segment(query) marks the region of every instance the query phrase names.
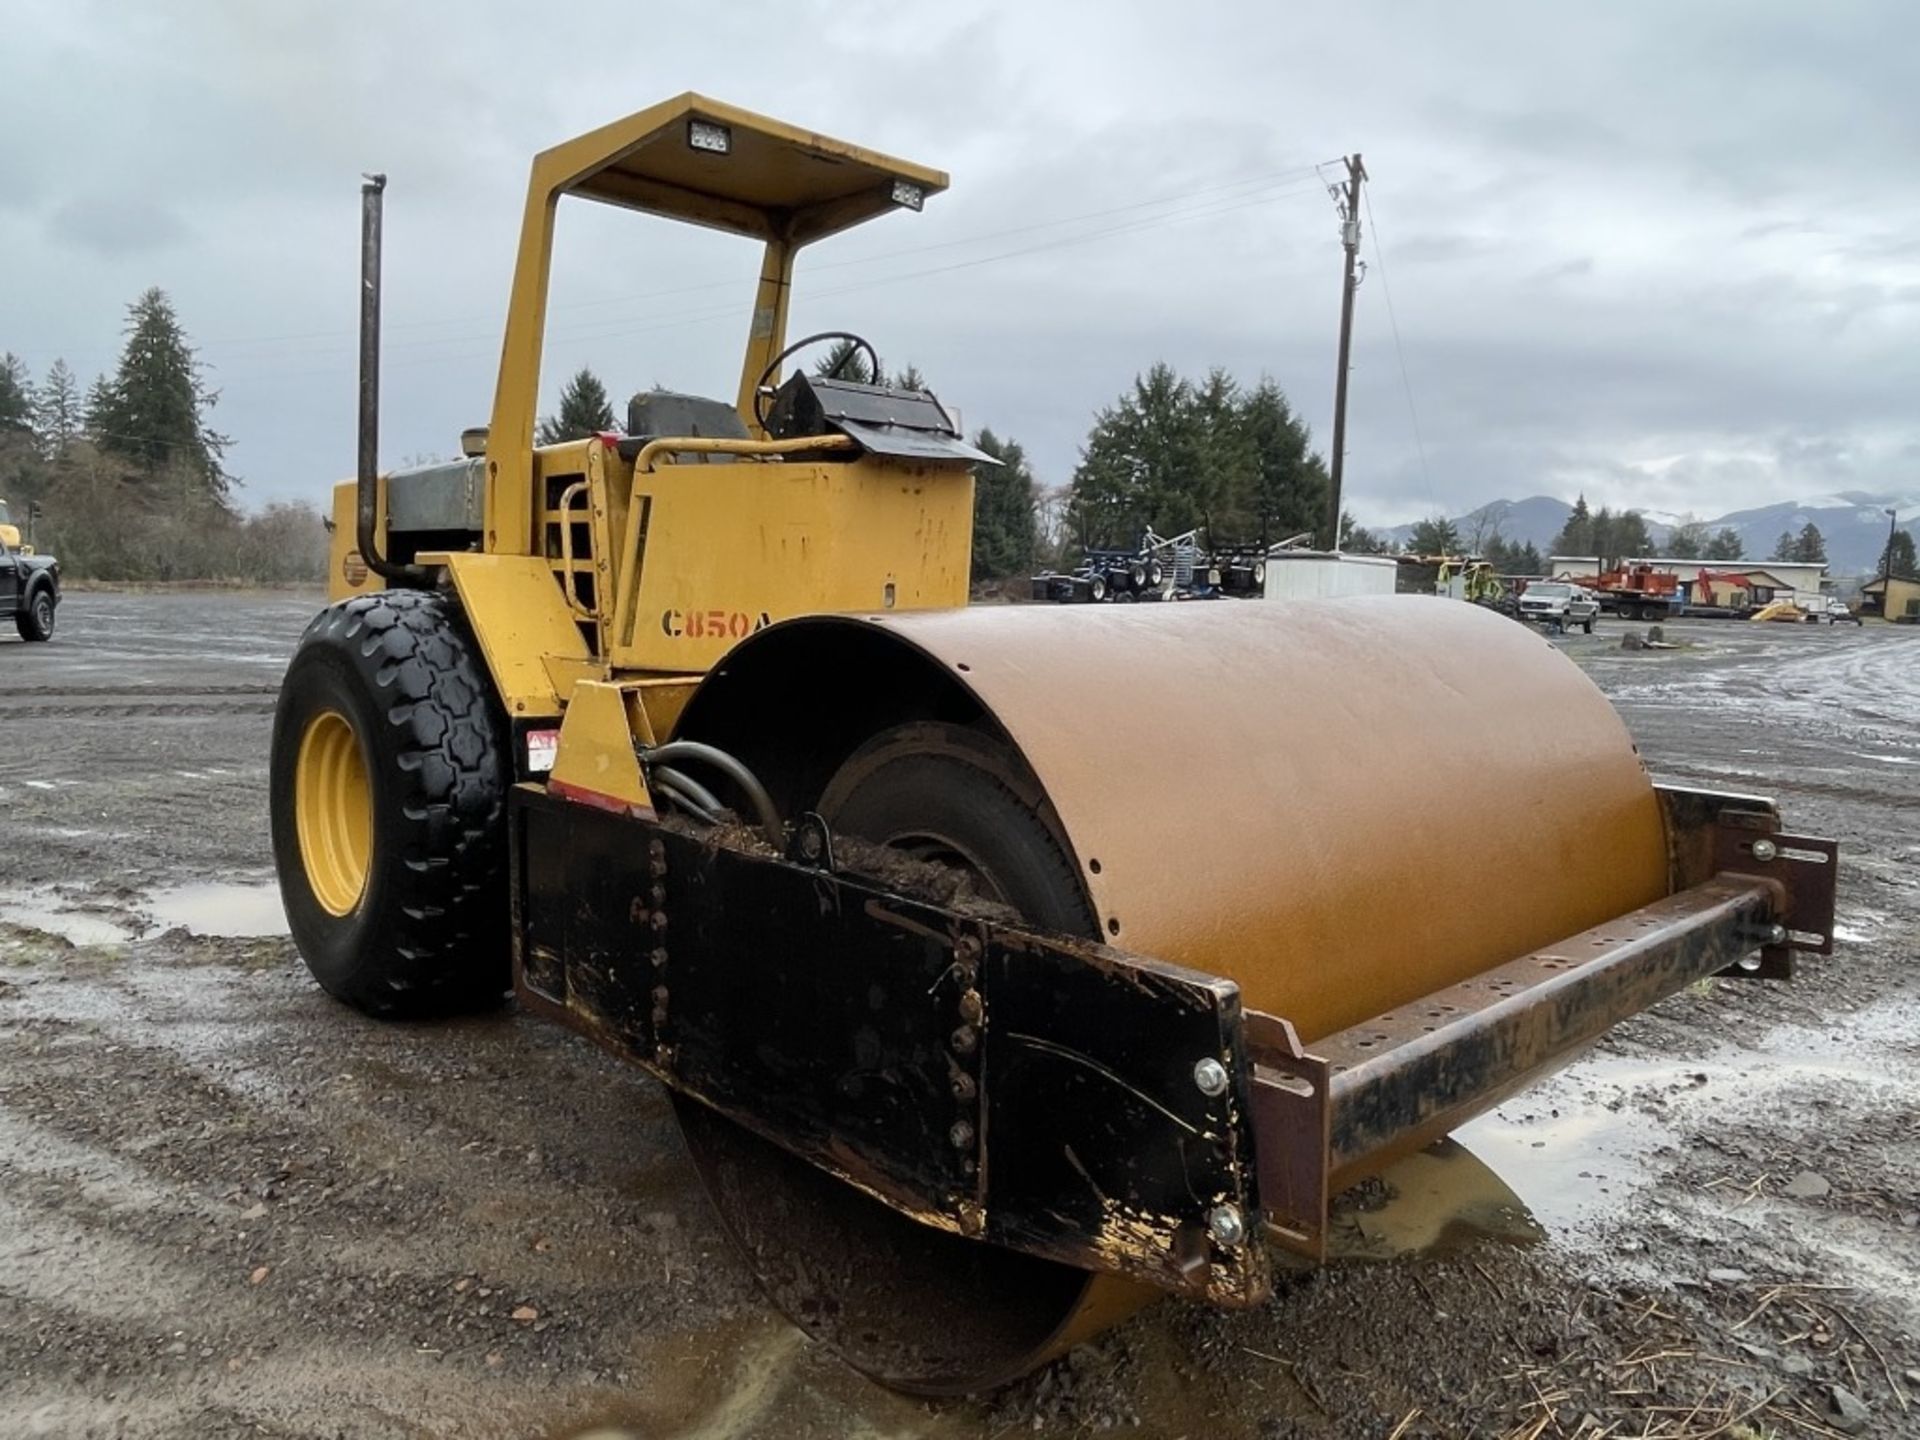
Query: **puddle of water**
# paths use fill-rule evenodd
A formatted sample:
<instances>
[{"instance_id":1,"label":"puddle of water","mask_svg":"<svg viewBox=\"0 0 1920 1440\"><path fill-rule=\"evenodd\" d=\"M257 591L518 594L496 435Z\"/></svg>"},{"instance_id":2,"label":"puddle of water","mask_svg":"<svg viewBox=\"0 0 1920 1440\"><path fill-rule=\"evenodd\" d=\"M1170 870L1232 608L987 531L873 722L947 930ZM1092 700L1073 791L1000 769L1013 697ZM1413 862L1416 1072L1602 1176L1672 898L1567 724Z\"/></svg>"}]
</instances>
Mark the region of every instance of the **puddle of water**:
<instances>
[{"instance_id":1,"label":"puddle of water","mask_svg":"<svg viewBox=\"0 0 1920 1440\"><path fill-rule=\"evenodd\" d=\"M1667 1168L1661 1156L1704 1110L1729 1118L1771 1108L1782 1112L1803 1105L1806 1092L1836 1082L1864 1088L1904 1083L1889 1067L1888 1043L1894 1036L1914 1034L1916 1006L1897 998L1861 1012L1823 1031L1789 1024L1771 1031L1754 1051L1720 1050L1686 1062L1655 1061L1623 1056L1592 1056L1457 1130L1454 1138L1498 1173L1525 1210L1556 1236L1576 1239L1617 1213Z\"/></svg>"},{"instance_id":2,"label":"puddle of water","mask_svg":"<svg viewBox=\"0 0 1920 1440\"><path fill-rule=\"evenodd\" d=\"M133 917L108 915L76 907L56 896L21 892L0 892L0 921L64 938L74 945L99 947L120 945L139 938L139 927Z\"/></svg>"},{"instance_id":3,"label":"puddle of water","mask_svg":"<svg viewBox=\"0 0 1920 1440\"><path fill-rule=\"evenodd\" d=\"M1584 1065L1581 1077L1598 1085L1617 1108L1598 1098L1580 1100L1561 1095L1551 1102L1537 1092L1474 1119L1455 1133L1457 1140L1502 1177L1535 1220L1556 1236L1579 1232L1624 1203L1656 1177L1655 1154L1674 1141L1674 1131L1631 1102L1621 1103L1618 1089L1637 1083L1633 1077L1603 1078ZM1698 1067L1672 1066L1672 1079L1698 1072ZM1638 1083L1654 1083L1654 1076L1640 1076Z\"/></svg>"},{"instance_id":4,"label":"puddle of water","mask_svg":"<svg viewBox=\"0 0 1920 1440\"><path fill-rule=\"evenodd\" d=\"M871 1440L961 1436L980 1433L963 1410L946 1415L906 1396L887 1391L829 1359L825 1363L796 1328L769 1310L756 1310L700 1328L671 1333L636 1356L632 1367L649 1380L590 1418L547 1430L552 1440L722 1440L745 1435L834 1434Z\"/></svg>"},{"instance_id":5,"label":"puddle of water","mask_svg":"<svg viewBox=\"0 0 1920 1440\"><path fill-rule=\"evenodd\" d=\"M153 934L180 926L202 937L245 938L271 937L288 933L288 925L277 886L271 881L238 883L207 883L165 887L150 892L145 908L154 921Z\"/></svg>"},{"instance_id":6,"label":"puddle of water","mask_svg":"<svg viewBox=\"0 0 1920 1440\"><path fill-rule=\"evenodd\" d=\"M113 903L39 893L0 891L0 921L59 936L78 946L114 946L152 937L180 927L197 936L219 938L261 938L287 934L288 927L276 884L270 880L249 882L207 883L161 887L151 892L137 913L108 913L88 906Z\"/></svg>"},{"instance_id":7,"label":"puddle of water","mask_svg":"<svg viewBox=\"0 0 1920 1440\"><path fill-rule=\"evenodd\" d=\"M1451 1250L1488 1239L1530 1245L1547 1234L1512 1188L1474 1152L1450 1137L1395 1162L1378 1176L1390 1198L1372 1209L1334 1212L1329 1231L1328 1256L1342 1260L1386 1260L1405 1255Z\"/></svg>"}]
</instances>

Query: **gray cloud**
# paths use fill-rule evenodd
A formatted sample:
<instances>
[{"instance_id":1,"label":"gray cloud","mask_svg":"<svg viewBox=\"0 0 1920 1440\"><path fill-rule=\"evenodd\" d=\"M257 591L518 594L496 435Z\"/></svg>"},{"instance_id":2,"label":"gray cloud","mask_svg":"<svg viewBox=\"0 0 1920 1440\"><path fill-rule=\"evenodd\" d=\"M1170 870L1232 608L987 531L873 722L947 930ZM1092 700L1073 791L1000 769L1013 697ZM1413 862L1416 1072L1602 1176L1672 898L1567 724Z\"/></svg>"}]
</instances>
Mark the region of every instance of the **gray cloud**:
<instances>
[{"instance_id":1,"label":"gray cloud","mask_svg":"<svg viewBox=\"0 0 1920 1440\"><path fill-rule=\"evenodd\" d=\"M173 209L160 202L135 196L94 193L80 195L63 202L47 219L47 234L57 244L75 246L102 256L115 258L149 254L179 244L191 234L188 226Z\"/></svg>"}]
</instances>

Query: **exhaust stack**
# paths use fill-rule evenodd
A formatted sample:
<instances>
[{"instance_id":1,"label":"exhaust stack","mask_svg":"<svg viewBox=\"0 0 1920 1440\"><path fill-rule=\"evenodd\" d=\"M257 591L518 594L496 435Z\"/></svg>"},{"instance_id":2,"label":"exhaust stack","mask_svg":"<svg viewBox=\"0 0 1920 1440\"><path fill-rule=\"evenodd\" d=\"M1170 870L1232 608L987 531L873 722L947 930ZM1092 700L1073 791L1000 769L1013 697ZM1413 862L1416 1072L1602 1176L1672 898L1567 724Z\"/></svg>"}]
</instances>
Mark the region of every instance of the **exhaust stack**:
<instances>
[{"instance_id":1,"label":"exhaust stack","mask_svg":"<svg viewBox=\"0 0 1920 1440\"><path fill-rule=\"evenodd\" d=\"M358 458L356 476L356 545L368 568L390 582L423 582L427 576L419 567L389 562L380 550L378 538L378 452L381 291L381 238L385 174L366 174L362 188L360 341L358 415Z\"/></svg>"}]
</instances>

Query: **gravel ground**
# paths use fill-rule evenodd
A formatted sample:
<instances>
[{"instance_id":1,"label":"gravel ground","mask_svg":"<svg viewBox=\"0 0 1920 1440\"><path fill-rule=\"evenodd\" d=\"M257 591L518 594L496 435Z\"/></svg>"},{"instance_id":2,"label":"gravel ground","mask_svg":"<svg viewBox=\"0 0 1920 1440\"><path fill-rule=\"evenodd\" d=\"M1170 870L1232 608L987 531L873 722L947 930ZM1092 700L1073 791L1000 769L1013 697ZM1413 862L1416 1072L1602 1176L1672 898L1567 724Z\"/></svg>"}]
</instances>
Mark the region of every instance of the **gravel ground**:
<instances>
[{"instance_id":1,"label":"gravel ground","mask_svg":"<svg viewBox=\"0 0 1920 1440\"><path fill-rule=\"evenodd\" d=\"M646 1436L1178 1435L1248 1437L1920 1435L1920 979L1920 631L1699 623L1668 627L1682 650L1625 653L1617 625L1560 642L1616 700L1654 770L1665 778L1779 795L1791 827L1844 842L1841 945L1794 984L1715 982L1622 1027L1579 1064L1349 1198L1339 1263L1289 1282L1268 1308L1231 1316L1164 1302L1040 1375L986 1399L927 1405L867 1385L769 1314L711 1219L660 1091L566 1034L506 1014L439 1026L378 1026L324 1000L285 940L267 870L265 758L276 680L317 595L73 594L51 646L0 644L0 1436L565 1437L603 1425Z\"/></svg>"}]
</instances>

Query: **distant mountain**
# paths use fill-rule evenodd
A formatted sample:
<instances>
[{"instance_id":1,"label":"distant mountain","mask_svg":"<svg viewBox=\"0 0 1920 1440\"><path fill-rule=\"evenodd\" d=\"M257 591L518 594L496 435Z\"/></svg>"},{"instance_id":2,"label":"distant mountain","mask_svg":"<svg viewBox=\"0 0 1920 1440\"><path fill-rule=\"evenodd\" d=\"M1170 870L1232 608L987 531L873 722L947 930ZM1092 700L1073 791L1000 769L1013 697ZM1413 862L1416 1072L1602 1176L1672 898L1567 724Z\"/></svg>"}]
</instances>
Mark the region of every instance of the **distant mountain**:
<instances>
[{"instance_id":1,"label":"distant mountain","mask_svg":"<svg viewBox=\"0 0 1920 1440\"><path fill-rule=\"evenodd\" d=\"M1771 554L1782 532L1797 534L1808 522L1815 524L1825 539L1830 573L1837 575L1869 575L1878 566L1886 544L1889 522L1885 511L1890 505L1910 518L1900 527L1920 539L1920 496L1874 496L1852 491L1838 495L1735 512L1709 523L1716 529L1728 525L1741 535L1749 559L1762 559Z\"/></svg>"},{"instance_id":2,"label":"distant mountain","mask_svg":"<svg viewBox=\"0 0 1920 1440\"><path fill-rule=\"evenodd\" d=\"M1782 531L1797 534L1809 521L1818 527L1826 541L1831 573L1841 576L1870 574L1878 564L1886 542L1888 520L1885 511L1890 505L1909 518L1900 526L1920 540L1920 495L1903 496L1850 492L1735 512L1702 522L1712 531L1731 527L1741 536L1747 560L1764 560L1773 550ZM1516 501L1496 500L1452 520L1464 538L1499 536L1517 544L1532 543L1545 555L1571 513L1571 504L1553 497L1535 496ZM1641 510L1657 545L1663 545L1681 520L1676 516ZM1409 523L1376 532L1392 541L1404 544L1414 528Z\"/></svg>"}]
</instances>

